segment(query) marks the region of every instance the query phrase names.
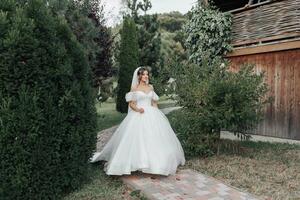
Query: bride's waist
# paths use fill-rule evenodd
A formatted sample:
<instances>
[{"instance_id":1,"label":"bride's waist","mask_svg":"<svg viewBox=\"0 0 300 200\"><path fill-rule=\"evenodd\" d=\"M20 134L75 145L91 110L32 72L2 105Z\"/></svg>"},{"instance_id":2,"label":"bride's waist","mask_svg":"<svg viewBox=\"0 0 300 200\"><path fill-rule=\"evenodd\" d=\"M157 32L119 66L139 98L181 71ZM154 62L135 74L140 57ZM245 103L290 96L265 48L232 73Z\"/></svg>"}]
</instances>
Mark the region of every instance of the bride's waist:
<instances>
[{"instance_id":1,"label":"bride's waist","mask_svg":"<svg viewBox=\"0 0 300 200\"><path fill-rule=\"evenodd\" d=\"M154 107L150 104L151 105L147 104L137 104L137 107L140 107L138 108L143 107L143 108L146 107Z\"/></svg>"},{"instance_id":2,"label":"bride's waist","mask_svg":"<svg viewBox=\"0 0 300 200\"><path fill-rule=\"evenodd\" d=\"M141 108L150 107L154 107L151 105L147 105L139 104L141 105L136 105L137 107Z\"/></svg>"},{"instance_id":3,"label":"bride's waist","mask_svg":"<svg viewBox=\"0 0 300 200\"><path fill-rule=\"evenodd\" d=\"M143 108L146 112L158 109L157 107L150 105L138 105L135 107L139 108Z\"/></svg>"},{"instance_id":4,"label":"bride's waist","mask_svg":"<svg viewBox=\"0 0 300 200\"><path fill-rule=\"evenodd\" d=\"M152 105L151 101L140 101L139 103L138 101L136 105L139 106L152 106Z\"/></svg>"}]
</instances>

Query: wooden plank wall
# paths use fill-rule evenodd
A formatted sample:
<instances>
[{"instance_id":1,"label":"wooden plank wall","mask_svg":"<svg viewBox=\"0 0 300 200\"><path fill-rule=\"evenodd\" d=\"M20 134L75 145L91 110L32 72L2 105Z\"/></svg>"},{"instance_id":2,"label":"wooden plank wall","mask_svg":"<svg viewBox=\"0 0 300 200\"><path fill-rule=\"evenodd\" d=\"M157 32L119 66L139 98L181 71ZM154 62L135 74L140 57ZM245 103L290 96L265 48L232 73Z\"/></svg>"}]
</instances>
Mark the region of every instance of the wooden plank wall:
<instances>
[{"instance_id":1,"label":"wooden plank wall","mask_svg":"<svg viewBox=\"0 0 300 200\"><path fill-rule=\"evenodd\" d=\"M233 70L237 70L243 63L252 63L256 65L256 72L265 71L266 73L266 77L265 81L269 84L270 90L269 95L274 97L274 102L265 108L265 119L253 133L256 134L276 137L294 139L300 140L300 49L291 50L263 53L258 54L237 56L229 58Z\"/></svg>"}]
</instances>

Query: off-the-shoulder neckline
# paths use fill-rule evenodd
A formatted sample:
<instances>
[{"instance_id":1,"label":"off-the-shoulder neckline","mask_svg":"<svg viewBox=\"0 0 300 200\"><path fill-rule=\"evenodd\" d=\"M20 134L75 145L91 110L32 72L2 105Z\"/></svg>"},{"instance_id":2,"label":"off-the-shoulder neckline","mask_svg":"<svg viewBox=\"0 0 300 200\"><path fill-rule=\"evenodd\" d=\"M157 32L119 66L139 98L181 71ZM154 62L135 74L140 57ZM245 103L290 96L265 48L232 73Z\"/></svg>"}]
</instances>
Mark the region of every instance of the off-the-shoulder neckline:
<instances>
[{"instance_id":1,"label":"off-the-shoulder neckline","mask_svg":"<svg viewBox=\"0 0 300 200\"><path fill-rule=\"evenodd\" d=\"M152 90L151 90L147 93L143 91L139 90L136 90L131 92L141 92L147 95L151 93L152 92L154 91Z\"/></svg>"},{"instance_id":2,"label":"off-the-shoulder neckline","mask_svg":"<svg viewBox=\"0 0 300 200\"><path fill-rule=\"evenodd\" d=\"M151 93L152 92L154 91L152 90L151 90L148 92L147 93L141 90L136 90L133 92L139 92L143 93L147 95Z\"/></svg>"}]
</instances>

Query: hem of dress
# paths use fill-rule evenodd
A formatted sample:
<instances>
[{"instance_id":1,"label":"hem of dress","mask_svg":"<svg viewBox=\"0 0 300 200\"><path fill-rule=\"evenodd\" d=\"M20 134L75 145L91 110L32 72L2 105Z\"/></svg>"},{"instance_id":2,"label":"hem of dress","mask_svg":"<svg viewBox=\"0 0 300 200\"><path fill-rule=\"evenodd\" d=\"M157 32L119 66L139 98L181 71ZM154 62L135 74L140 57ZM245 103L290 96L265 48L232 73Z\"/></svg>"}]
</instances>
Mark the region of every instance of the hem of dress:
<instances>
[{"instance_id":1,"label":"hem of dress","mask_svg":"<svg viewBox=\"0 0 300 200\"><path fill-rule=\"evenodd\" d=\"M138 171L140 172L149 174L160 175L167 176L171 175L175 175L177 171L177 169L179 165L183 166L185 163L186 162L182 162L178 164L175 171L173 172L163 172L163 169L162 171L156 170L152 170L148 168L142 168L132 169L129 171L118 173L111 172L107 172L106 166L105 168L104 166L104 170L107 175L113 175L118 176L127 175L131 175L133 171L134 172ZM107 163L104 164L107 165Z\"/></svg>"}]
</instances>

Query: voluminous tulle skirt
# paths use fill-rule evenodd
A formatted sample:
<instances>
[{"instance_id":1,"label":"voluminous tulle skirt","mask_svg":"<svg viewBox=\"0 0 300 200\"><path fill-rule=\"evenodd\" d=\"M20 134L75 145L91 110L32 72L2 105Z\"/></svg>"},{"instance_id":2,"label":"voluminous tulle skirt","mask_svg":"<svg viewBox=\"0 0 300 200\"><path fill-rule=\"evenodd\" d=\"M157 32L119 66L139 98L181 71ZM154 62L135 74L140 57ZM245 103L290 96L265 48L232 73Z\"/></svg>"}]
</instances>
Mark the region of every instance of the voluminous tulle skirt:
<instances>
[{"instance_id":1,"label":"voluminous tulle skirt","mask_svg":"<svg viewBox=\"0 0 300 200\"><path fill-rule=\"evenodd\" d=\"M151 106L144 106L144 113L140 113L133 111L128 113L101 152L96 152L91 159L90 162L95 162L101 160L107 161L104 166L104 171L109 175L114 175L131 174L131 172L137 170L146 173L165 175L175 174L179 164L184 165L185 161L184 153L181 145L172 128L166 116L158 108Z\"/></svg>"}]
</instances>

